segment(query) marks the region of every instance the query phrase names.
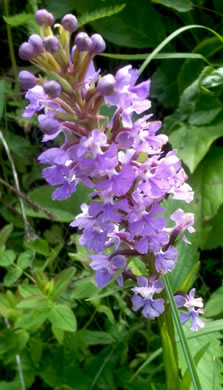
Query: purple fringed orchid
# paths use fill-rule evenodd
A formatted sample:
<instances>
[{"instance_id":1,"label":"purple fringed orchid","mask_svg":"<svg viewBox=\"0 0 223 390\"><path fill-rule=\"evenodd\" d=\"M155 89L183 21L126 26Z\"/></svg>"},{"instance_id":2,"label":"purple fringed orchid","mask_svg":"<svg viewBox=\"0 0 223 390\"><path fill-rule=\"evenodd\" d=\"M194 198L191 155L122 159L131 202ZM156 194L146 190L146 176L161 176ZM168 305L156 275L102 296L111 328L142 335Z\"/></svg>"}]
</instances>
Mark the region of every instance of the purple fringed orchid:
<instances>
[{"instance_id":1,"label":"purple fringed orchid","mask_svg":"<svg viewBox=\"0 0 223 390\"><path fill-rule=\"evenodd\" d=\"M200 319L199 316L200 314L204 314L202 298L195 298L195 293L196 291L194 287L189 293L189 294L180 293L180 295L175 295L174 297L176 305L179 308L185 308L189 311L188 312L187 314L181 312L180 315L181 320L182 324L184 324L191 319L192 319L191 325L190 328L192 331L197 331L205 326L205 322Z\"/></svg>"},{"instance_id":2,"label":"purple fringed orchid","mask_svg":"<svg viewBox=\"0 0 223 390\"><path fill-rule=\"evenodd\" d=\"M176 225L170 228L163 214L162 201L169 197L189 203L193 198L193 191L186 182L187 178L175 149L164 155L163 147L169 139L166 135L158 133L162 125L160 121L152 120L151 103L149 99L150 81L137 82L139 72L129 64L121 68L114 74L100 75L100 69L96 71L93 60L95 56L105 50L105 42L99 34L89 35L85 32L78 32L74 39L74 46L71 48L71 35L77 28L76 16L69 14L64 16L57 35L46 33L54 23L54 16L45 10L39 10L36 14L37 23L41 26L41 37L35 34L20 46L19 54L23 60L31 60L42 73L39 78L26 71L19 72L19 80L21 87L27 90L25 97L29 102L24 111L24 117L31 117L37 112L39 126L43 134L43 142L52 142L59 134L64 140L60 147L45 146L46 150L38 157L39 163L49 165L43 169L43 176L50 186L57 186L52 195L52 199L66 199L70 197L80 182L85 186L92 189L89 204L81 204L82 211L70 225L81 230L80 244L96 253L89 255L91 259L90 267L96 272L95 281L99 288L104 288L117 272L116 282L122 287L124 276L138 282L132 290L135 294L132 298L134 312L142 307L142 313L146 318L153 319L164 312L164 299L152 297L163 290L163 283L159 279L160 275L171 272L176 265L178 253L174 245L178 236L189 244L184 232L194 233L194 216L179 209L174 211L170 218ZM203 309L198 305L192 306L193 297L191 293L181 298L182 305L190 311L181 315L183 323L192 316L192 331L203 325L198 318ZM128 266L128 257L136 256L146 263L149 275L136 277ZM102 105L113 106L115 112L109 119L102 115Z\"/></svg>"}]
</instances>

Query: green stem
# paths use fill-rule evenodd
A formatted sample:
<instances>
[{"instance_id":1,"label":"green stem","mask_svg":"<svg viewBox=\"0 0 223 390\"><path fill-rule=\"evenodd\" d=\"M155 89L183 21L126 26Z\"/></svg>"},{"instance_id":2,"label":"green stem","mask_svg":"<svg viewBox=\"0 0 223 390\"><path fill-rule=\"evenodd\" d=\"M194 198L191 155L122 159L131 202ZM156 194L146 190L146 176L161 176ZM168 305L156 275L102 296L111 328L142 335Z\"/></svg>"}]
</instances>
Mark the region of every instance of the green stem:
<instances>
[{"instance_id":1,"label":"green stem","mask_svg":"<svg viewBox=\"0 0 223 390\"><path fill-rule=\"evenodd\" d=\"M14 48L12 36L11 29L10 25L6 23L7 34L8 38L9 49L11 62L12 64L13 71L16 84L17 85L18 85L17 76L17 67L15 55L14 50ZM9 14L8 0L4 0L4 5L5 13L8 18Z\"/></svg>"},{"instance_id":2,"label":"green stem","mask_svg":"<svg viewBox=\"0 0 223 390\"><path fill-rule=\"evenodd\" d=\"M194 389L195 390L202 390L201 386L194 361L189 349L189 348L183 329L177 308L175 303L171 286L167 275L163 275L162 278L164 282L166 292L170 305L172 313L172 314L176 327L180 341L181 345L185 358L191 377Z\"/></svg>"}]
</instances>

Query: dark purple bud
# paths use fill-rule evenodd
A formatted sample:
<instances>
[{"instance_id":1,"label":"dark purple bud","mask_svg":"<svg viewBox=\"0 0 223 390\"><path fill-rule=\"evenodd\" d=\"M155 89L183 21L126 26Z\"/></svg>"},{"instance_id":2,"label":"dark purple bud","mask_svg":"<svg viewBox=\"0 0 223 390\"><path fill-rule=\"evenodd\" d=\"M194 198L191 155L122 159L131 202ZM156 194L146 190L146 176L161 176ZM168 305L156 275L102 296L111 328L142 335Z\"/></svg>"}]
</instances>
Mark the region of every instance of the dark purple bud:
<instances>
[{"instance_id":1,"label":"dark purple bud","mask_svg":"<svg viewBox=\"0 0 223 390\"><path fill-rule=\"evenodd\" d=\"M33 55L33 47L30 43L26 42L24 42L19 48L19 55L21 59L26 60L28 61L32 59Z\"/></svg>"},{"instance_id":2,"label":"dark purple bud","mask_svg":"<svg viewBox=\"0 0 223 390\"><path fill-rule=\"evenodd\" d=\"M18 75L18 80L20 85L22 89L27 90L34 87L36 84L36 80L35 76L31 73L27 71L20 71Z\"/></svg>"},{"instance_id":3,"label":"dark purple bud","mask_svg":"<svg viewBox=\"0 0 223 390\"><path fill-rule=\"evenodd\" d=\"M53 15L51 13L44 9L40 9L35 13L35 17L36 21L39 25L51 26L53 25L55 20Z\"/></svg>"},{"instance_id":4,"label":"dark purple bud","mask_svg":"<svg viewBox=\"0 0 223 390\"><path fill-rule=\"evenodd\" d=\"M59 50L60 46L60 44L58 40L55 36L48 36L43 39L43 45L45 49L46 50L51 53L53 53Z\"/></svg>"},{"instance_id":5,"label":"dark purple bud","mask_svg":"<svg viewBox=\"0 0 223 390\"><path fill-rule=\"evenodd\" d=\"M42 114L38 116L38 120L40 129L46 134L51 135L57 133L59 130L60 122L57 120L47 116L47 115Z\"/></svg>"},{"instance_id":6,"label":"dark purple bud","mask_svg":"<svg viewBox=\"0 0 223 390\"><path fill-rule=\"evenodd\" d=\"M35 34L32 34L29 38L28 43L32 45L33 49L33 54L35 55L39 55L43 50L43 43L42 39L39 35Z\"/></svg>"},{"instance_id":7,"label":"dark purple bud","mask_svg":"<svg viewBox=\"0 0 223 390\"><path fill-rule=\"evenodd\" d=\"M91 41L92 43L91 48L91 52L95 54L98 54L104 51L106 47L105 41L104 40L100 34L93 34L91 37Z\"/></svg>"},{"instance_id":8,"label":"dark purple bud","mask_svg":"<svg viewBox=\"0 0 223 390\"><path fill-rule=\"evenodd\" d=\"M98 89L100 93L102 96L106 96L111 95L114 91L114 90L116 83L114 76L110 74L107 75L101 78L98 84Z\"/></svg>"},{"instance_id":9,"label":"dark purple bud","mask_svg":"<svg viewBox=\"0 0 223 390\"><path fill-rule=\"evenodd\" d=\"M71 14L66 14L62 19L62 25L64 29L70 32L74 32L76 30L77 26L77 20L75 16Z\"/></svg>"},{"instance_id":10,"label":"dark purple bud","mask_svg":"<svg viewBox=\"0 0 223 390\"><path fill-rule=\"evenodd\" d=\"M53 80L49 80L51 81L46 81L43 85L44 92L50 97L53 98L59 97L61 93L62 89L59 83Z\"/></svg>"},{"instance_id":11,"label":"dark purple bud","mask_svg":"<svg viewBox=\"0 0 223 390\"><path fill-rule=\"evenodd\" d=\"M80 52L85 51L89 51L91 47L92 43L91 39L90 38L87 33L83 32L79 32L76 36L75 39L75 43L77 47Z\"/></svg>"}]
</instances>

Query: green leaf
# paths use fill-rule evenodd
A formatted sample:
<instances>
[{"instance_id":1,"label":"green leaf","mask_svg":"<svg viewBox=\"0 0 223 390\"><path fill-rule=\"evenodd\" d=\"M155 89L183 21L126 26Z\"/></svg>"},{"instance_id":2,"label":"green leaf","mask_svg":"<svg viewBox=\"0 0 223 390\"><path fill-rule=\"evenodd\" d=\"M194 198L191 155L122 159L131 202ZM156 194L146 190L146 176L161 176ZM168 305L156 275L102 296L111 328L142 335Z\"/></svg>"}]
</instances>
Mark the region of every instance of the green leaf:
<instances>
[{"instance_id":1,"label":"green leaf","mask_svg":"<svg viewBox=\"0 0 223 390\"><path fill-rule=\"evenodd\" d=\"M113 337L108 333L95 331L84 329L77 332L77 335L81 343L82 343L85 345L90 346L104 344L112 344L114 341Z\"/></svg>"},{"instance_id":2,"label":"green leaf","mask_svg":"<svg viewBox=\"0 0 223 390\"><path fill-rule=\"evenodd\" d=\"M183 377L182 381L180 385L180 390L187 390L190 388L191 382L190 374L188 369L187 369ZM196 367L203 356L204 354L208 349L210 345L210 342L209 342L203 346L196 354L194 357L194 360L196 365Z\"/></svg>"},{"instance_id":3,"label":"green leaf","mask_svg":"<svg viewBox=\"0 0 223 390\"><path fill-rule=\"evenodd\" d=\"M9 266L13 263L16 258L16 255L14 251L12 250L4 250L6 251L0 250L0 266L4 267L8 267Z\"/></svg>"},{"instance_id":4,"label":"green leaf","mask_svg":"<svg viewBox=\"0 0 223 390\"><path fill-rule=\"evenodd\" d=\"M96 20L111 16L120 12L125 8L126 4L120 4L122 5L118 5L104 8L96 9L96 10L91 12L87 12L81 15L78 19L78 27L80 27L88 23L96 21Z\"/></svg>"},{"instance_id":5,"label":"green leaf","mask_svg":"<svg viewBox=\"0 0 223 390\"><path fill-rule=\"evenodd\" d=\"M92 282L90 278L84 278L80 280L73 283L72 288L74 288L73 292L71 294L71 298L79 300L80 299L89 298L97 294L98 290L94 283Z\"/></svg>"},{"instance_id":6,"label":"green leaf","mask_svg":"<svg viewBox=\"0 0 223 390\"><path fill-rule=\"evenodd\" d=\"M115 323L115 319L112 311L108 306L102 305L98 305L100 306L96 306L97 312L102 313L104 313L107 317L109 321L113 324Z\"/></svg>"},{"instance_id":7,"label":"green leaf","mask_svg":"<svg viewBox=\"0 0 223 390\"><path fill-rule=\"evenodd\" d=\"M27 329L33 333L37 331L44 323L47 320L48 316L48 310L46 309L42 310L34 308L34 310L30 310L26 312L20 313L22 314L16 318L15 325L17 327Z\"/></svg>"},{"instance_id":8,"label":"green leaf","mask_svg":"<svg viewBox=\"0 0 223 390\"><path fill-rule=\"evenodd\" d=\"M33 251L38 253L47 257L49 254L49 249L48 242L46 240L38 239L34 241L29 241L24 244L25 246Z\"/></svg>"},{"instance_id":9,"label":"green leaf","mask_svg":"<svg viewBox=\"0 0 223 390\"><path fill-rule=\"evenodd\" d=\"M144 0L140 0L140 8L135 0L128 0L125 7L122 12L105 19L100 20L92 23L93 27L107 40L121 46L137 48L142 48L155 47L165 36L165 25L162 20L160 15L153 6L150 1ZM150 22L148 24L148 17Z\"/></svg>"},{"instance_id":10,"label":"green leaf","mask_svg":"<svg viewBox=\"0 0 223 390\"><path fill-rule=\"evenodd\" d=\"M57 328L55 326L51 326L53 327L51 328L54 335L57 341L61 344L63 342L64 336L64 330Z\"/></svg>"},{"instance_id":11,"label":"green leaf","mask_svg":"<svg viewBox=\"0 0 223 390\"><path fill-rule=\"evenodd\" d=\"M30 21L34 20L34 18L33 14L21 13L16 15L5 17L7 16L3 16L4 21L9 25L12 27L15 27L22 26Z\"/></svg>"},{"instance_id":12,"label":"green leaf","mask_svg":"<svg viewBox=\"0 0 223 390\"><path fill-rule=\"evenodd\" d=\"M210 221L209 226L210 227L207 238L204 244L204 249L214 249L223 246L222 234L222 230L223 210L223 206L221 206L218 211L218 212L214 218Z\"/></svg>"},{"instance_id":13,"label":"green leaf","mask_svg":"<svg viewBox=\"0 0 223 390\"><path fill-rule=\"evenodd\" d=\"M34 190L28 194L31 200L35 201L41 206L47 209L58 217L56 221L61 222L69 222L73 221L75 217L80 211L80 205L83 203L88 203L89 199L88 200L88 195L91 191L80 183L77 188L77 192L71 195L70 199L62 200L52 200L51 196L53 191L52 187L48 186L43 186L38 188ZM26 215L35 217L48 219L47 215L41 211L36 212L27 207L26 208Z\"/></svg>"},{"instance_id":14,"label":"green leaf","mask_svg":"<svg viewBox=\"0 0 223 390\"><path fill-rule=\"evenodd\" d=\"M32 263L35 257L35 252L31 250L28 250L19 255L18 260L17 258L17 263L20 268L25 269Z\"/></svg>"},{"instance_id":15,"label":"green leaf","mask_svg":"<svg viewBox=\"0 0 223 390\"><path fill-rule=\"evenodd\" d=\"M166 378L166 382L167 390L170 390L179 388L179 376L177 364L176 359L174 355L173 347L168 332L167 327L165 322L162 324L161 331L162 344L163 360L165 368ZM174 377L174 385L172 384L172 380Z\"/></svg>"},{"instance_id":16,"label":"green leaf","mask_svg":"<svg viewBox=\"0 0 223 390\"><path fill-rule=\"evenodd\" d=\"M9 287L13 286L13 285L19 278L22 274L22 270L17 268L14 268L9 271L8 272L5 276L3 282L5 286Z\"/></svg>"},{"instance_id":17,"label":"green leaf","mask_svg":"<svg viewBox=\"0 0 223 390\"><path fill-rule=\"evenodd\" d=\"M24 281L24 283L19 285L18 290L19 288L19 292L23 298L26 298L31 297L35 295L40 295L41 293L40 289L35 285L31 284L28 284L27 281Z\"/></svg>"},{"instance_id":18,"label":"green leaf","mask_svg":"<svg viewBox=\"0 0 223 390\"><path fill-rule=\"evenodd\" d=\"M14 225L10 224L5 226L0 230L0 247L1 247L5 244L13 230L13 226ZM1 114L0 112L0 116L1 118ZM0 84L1 86L1 81Z\"/></svg>"},{"instance_id":19,"label":"green leaf","mask_svg":"<svg viewBox=\"0 0 223 390\"><path fill-rule=\"evenodd\" d=\"M164 282L166 292L169 302L173 318L177 331L180 341L181 346L186 363L190 373L191 378L194 388L194 390L202 390L196 368L189 348L183 329L178 311L174 299L173 294L169 280L167 275L163 275L162 278Z\"/></svg>"},{"instance_id":20,"label":"green leaf","mask_svg":"<svg viewBox=\"0 0 223 390\"><path fill-rule=\"evenodd\" d=\"M218 69L214 69L209 75L202 80L201 85L202 86L208 89L209 88L211 88L222 85L223 83L223 67L219 67Z\"/></svg>"},{"instance_id":21,"label":"green leaf","mask_svg":"<svg viewBox=\"0 0 223 390\"><path fill-rule=\"evenodd\" d=\"M169 140L172 146L178 150L178 155L182 160L189 168L191 173L193 173L200 162L207 153L210 147L215 140L223 136L223 121L212 126L201 126L183 125L178 129L172 132L169 137Z\"/></svg>"},{"instance_id":22,"label":"green leaf","mask_svg":"<svg viewBox=\"0 0 223 390\"><path fill-rule=\"evenodd\" d=\"M54 280L54 286L53 291L50 295L51 299L57 299L65 290L69 285L71 282L76 271L77 270L73 267L63 271L59 274L57 276Z\"/></svg>"},{"instance_id":23,"label":"green leaf","mask_svg":"<svg viewBox=\"0 0 223 390\"><path fill-rule=\"evenodd\" d=\"M55 305L51 310L48 315L48 319L55 328L61 329L66 331L75 332L77 328L76 318L74 314L71 309L67 306L62 304L58 305Z\"/></svg>"},{"instance_id":24,"label":"green leaf","mask_svg":"<svg viewBox=\"0 0 223 390\"><path fill-rule=\"evenodd\" d=\"M161 4L167 7L172 8L180 12L186 12L191 10L192 8L192 4L190 0L152 0L154 3Z\"/></svg>"},{"instance_id":25,"label":"green leaf","mask_svg":"<svg viewBox=\"0 0 223 390\"><path fill-rule=\"evenodd\" d=\"M38 296L33 296L25 299L20 302L17 306L18 308L23 309L32 309L47 310L49 307L49 302L48 298L42 295L36 295Z\"/></svg>"},{"instance_id":26,"label":"green leaf","mask_svg":"<svg viewBox=\"0 0 223 390\"><path fill-rule=\"evenodd\" d=\"M223 312L223 308L222 304L223 300L223 287L220 287L212 294L209 300L205 306L205 313L206 317L213 317L218 315L222 313Z\"/></svg>"}]
</instances>

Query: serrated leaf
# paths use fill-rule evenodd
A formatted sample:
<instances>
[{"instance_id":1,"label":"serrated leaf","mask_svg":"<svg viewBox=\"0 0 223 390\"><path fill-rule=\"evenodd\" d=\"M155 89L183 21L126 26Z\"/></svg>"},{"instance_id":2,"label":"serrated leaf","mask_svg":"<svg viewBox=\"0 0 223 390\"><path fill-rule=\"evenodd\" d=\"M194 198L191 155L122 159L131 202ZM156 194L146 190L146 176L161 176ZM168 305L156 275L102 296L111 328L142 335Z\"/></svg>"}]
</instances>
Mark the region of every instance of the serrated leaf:
<instances>
[{"instance_id":1,"label":"serrated leaf","mask_svg":"<svg viewBox=\"0 0 223 390\"><path fill-rule=\"evenodd\" d=\"M179 156L182 160L188 167L191 173L193 173L200 162L207 153L210 147L215 140L223 136L223 122L219 122L214 126L201 126L183 125L179 128L171 133L169 140L172 146L177 149Z\"/></svg>"},{"instance_id":2,"label":"serrated leaf","mask_svg":"<svg viewBox=\"0 0 223 390\"><path fill-rule=\"evenodd\" d=\"M4 267L8 267L9 266L13 263L16 258L16 255L14 251L12 250L4 250L6 251L0 250L0 266Z\"/></svg>"},{"instance_id":3,"label":"serrated leaf","mask_svg":"<svg viewBox=\"0 0 223 390\"><path fill-rule=\"evenodd\" d=\"M64 331L75 332L77 328L77 324L75 315L74 314L71 309L68 306L61 304L57 305L55 305L51 310L48 315L48 319L54 327L64 330Z\"/></svg>"},{"instance_id":4,"label":"serrated leaf","mask_svg":"<svg viewBox=\"0 0 223 390\"><path fill-rule=\"evenodd\" d=\"M80 27L88 23L96 21L96 20L111 16L120 12L125 8L126 4L123 4L119 5L108 7L97 9L95 11L91 12L87 12L81 15L78 19L78 27Z\"/></svg>"},{"instance_id":5,"label":"serrated leaf","mask_svg":"<svg viewBox=\"0 0 223 390\"><path fill-rule=\"evenodd\" d=\"M25 269L32 263L35 257L35 252L31 250L28 250L19 255L18 260L17 258L17 263L20 268Z\"/></svg>"},{"instance_id":6,"label":"serrated leaf","mask_svg":"<svg viewBox=\"0 0 223 390\"><path fill-rule=\"evenodd\" d=\"M190 0L151 0L155 3L163 5L169 8L172 8L180 12L187 12L191 10L192 8L192 4Z\"/></svg>"},{"instance_id":7,"label":"serrated leaf","mask_svg":"<svg viewBox=\"0 0 223 390\"><path fill-rule=\"evenodd\" d=\"M9 25L12 27L16 27L21 26L25 24L30 21L34 20L34 16L33 14L21 13L16 15L5 17L7 16L3 16L4 21Z\"/></svg>"}]
</instances>

